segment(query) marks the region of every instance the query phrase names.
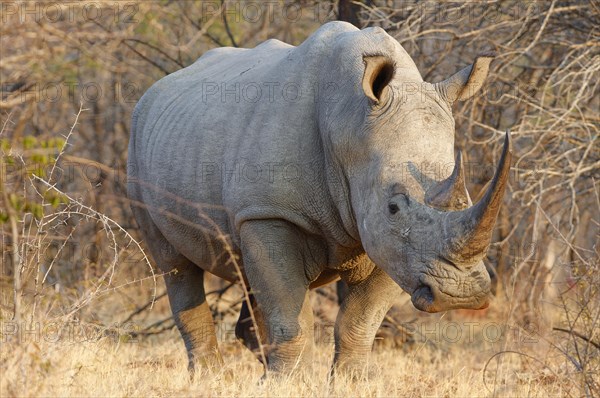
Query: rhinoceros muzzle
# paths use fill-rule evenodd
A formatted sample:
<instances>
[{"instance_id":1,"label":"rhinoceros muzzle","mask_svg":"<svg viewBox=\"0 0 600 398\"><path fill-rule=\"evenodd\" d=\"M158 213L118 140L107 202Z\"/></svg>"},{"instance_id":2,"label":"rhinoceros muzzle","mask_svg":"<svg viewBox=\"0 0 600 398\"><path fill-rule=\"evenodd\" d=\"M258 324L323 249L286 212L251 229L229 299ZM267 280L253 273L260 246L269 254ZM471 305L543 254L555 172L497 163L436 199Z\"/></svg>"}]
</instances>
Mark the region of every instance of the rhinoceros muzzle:
<instances>
[{"instance_id":1,"label":"rhinoceros muzzle","mask_svg":"<svg viewBox=\"0 0 600 398\"><path fill-rule=\"evenodd\" d=\"M489 305L489 295L487 294L481 299L465 301L444 301L439 298L439 293L436 289L426 285L421 285L412 294L411 300L416 309L422 311L432 313L456 309L486 309Z\"/></svg>"},{"instance_id":2,"label":"rhinoceros muzzle","mask_svg":"<svg viewBox=\"0 0 600 398\"><path fill-rule=\"evenodd\" d=\"M472 284L476 286L476 292L468 291L454 290L453 292L443 291L443 287L438 283L426 276L422 276L417 287L413 292L411 296L411 300L414 306L419 310L432 313L456 309L482 309L487 308L489 304L490 288L489 279L480 278Z\"/></svg>"}]
</instances>

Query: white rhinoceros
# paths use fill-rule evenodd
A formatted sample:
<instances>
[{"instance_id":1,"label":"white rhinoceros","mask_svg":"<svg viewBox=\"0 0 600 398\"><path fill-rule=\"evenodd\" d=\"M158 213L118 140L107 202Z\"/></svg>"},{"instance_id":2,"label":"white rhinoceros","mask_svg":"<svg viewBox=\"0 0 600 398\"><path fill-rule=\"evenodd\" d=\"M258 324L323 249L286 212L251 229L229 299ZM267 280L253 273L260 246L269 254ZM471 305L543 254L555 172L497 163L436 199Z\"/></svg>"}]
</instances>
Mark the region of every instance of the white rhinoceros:
<instances>
[{"instance_id":1,"label":"white rhinoceros","mask_svg":"<svg viewBox=\"0 0 600 398\"><path fill-rule=\"evenodd\" d=\"M234 263L239 263L244 280L252 291L252 305L262 323L259 329L267 344L268 369L285 373L307 358L312 343L313 321L307 290L342 278L351 287L336 320L334 371L363 367L382 319L402 289L411 295L415 308L430 312L461 308L477 309L487 307L491 281L482 260L487 251L508 176L511 154L508 132L498 169L481 200L473 206L465 187L460 155L454 159L454 125L451 103L471 97L483 85L492 57L484 56L443 82L432 84L424 82L413 61L400 44L380 28L358 29L348 23L333 22L324 25L297 48L273 39L251 49L221 48L209 51L195 63L158 81L146 92L134 110L129 148L128 193L145 241L160 270L170 272L165 279L173 314L186 346L190 363L220 363L214 327L203 284L205 271L232 282L240 279ZM236 332L250 348L255 345L244 320L250 308L244 306Z\"/></svg>"}]
</instances>

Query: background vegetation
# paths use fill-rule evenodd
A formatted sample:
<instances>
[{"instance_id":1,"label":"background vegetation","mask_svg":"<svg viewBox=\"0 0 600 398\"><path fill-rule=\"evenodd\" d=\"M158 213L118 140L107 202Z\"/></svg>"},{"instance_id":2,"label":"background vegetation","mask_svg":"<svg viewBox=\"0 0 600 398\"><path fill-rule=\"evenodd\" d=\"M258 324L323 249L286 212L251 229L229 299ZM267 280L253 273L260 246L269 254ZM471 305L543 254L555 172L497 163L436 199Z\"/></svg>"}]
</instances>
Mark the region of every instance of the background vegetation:
<instances>
[{"instance_id":1,"label":"background vegetation","mask_svg":"<svg viewBox=\"0 0 600 398\"><path fill-rule=\"evenodd\" d=\"M427 81L439 81L472 62L479 53L497 53L484 93L455 106L456 140L468 162L468 188L474 197L489 180L499 157L503 131L512 130L515 156L508 190L487 261L495 283L495 300L486 314L461 311L437 315L418 314L403 296L382 327L375 361L384 367L365 384L340 386L332 393L362 395L513 395L517 394L591 396L600 394L600 279L599 231L600 125L600 5L594 1L506 1L450 3L401 1L106 1L76 3L0 2L0 191L1 258L0 273L0 391L2 395L165 395L198 393L216 395L325 395L333 391L315 381L324 379L331 352L331 324L337 310L335 287L320 289L313 297L322 332L317 344L323 347L311 384L255 386L261 368L231 339L230 326L243 295L238 287L210 280L212 305L219 324L225 356L242 361L227 367L237 376L230 380L227 372L209 376L209 384L189 383L184 372L184 352L172 323L161 279L147 258L125 196L126 151L132 107L155 80L190 64L210 48L225 46L252 47L270 37L298 45L323 23L341 18L360 26L381 26L404 46ZM140 377L152 370L162 375L150 380Z\"/></svg>"}]
</instances>

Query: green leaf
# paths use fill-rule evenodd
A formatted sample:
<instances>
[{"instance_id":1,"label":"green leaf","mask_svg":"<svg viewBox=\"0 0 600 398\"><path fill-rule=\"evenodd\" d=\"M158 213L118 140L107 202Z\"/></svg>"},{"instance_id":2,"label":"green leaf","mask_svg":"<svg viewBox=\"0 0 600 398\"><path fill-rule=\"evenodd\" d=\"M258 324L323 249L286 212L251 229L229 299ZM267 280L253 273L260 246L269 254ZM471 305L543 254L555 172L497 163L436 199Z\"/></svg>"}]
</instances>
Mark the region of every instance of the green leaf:
<instances>
[{"instance_id":1,"label":"green leaf","mask_svg":"<svg viewBox=\"0 0 600 398\"><path fill-rule=\"evenodd\" d=\"M61 198L55 195L52 197L51 197L49 201L50 203L53 208L57 208L61 203Z\"/></svg>"},{"instance_id":2,"label":"green leaf","mask_svg":"<svg viewBox=\"0 0 600 398\"><path fill-rule=\"evenodd\" d=\"M12 193L9 196L9 202L12 207L17 210L19 210L22 204L21 198L19 198L16 194Z\"/></svg>"},{"instance_id":3,"label":"green leaf","mask_svg":"<svg viewBox=\"0 0 600 398\"><path fill-rule=\"evenodd\" d=\"M23 139L23 145L24 149L32 149L37 143L37 139L33 136L25 136Z\"/></svg>"},{"instance_id":4,"label":"green leaf","mask_svg":"<svg viewBox=\"0 0 600 398\"><path fill-rule=\"evenodd\" d=\"M0 140L0 149L2 149L2 151L6 152L10 151L11 147L11 145L10 140L5 138Z\"/></svg>"},{"instance_id":5,"label":"green leaf","mask_svg":"<svg viewBox=\"0 0 600 398\"><path fill-rule=\"evenodd\" d=\"M46 171L44 167L38 166L33 169L32 174L40 178L45 178L46 176Z\"/></svg>"},{"instance_id":6,"label":"green leaf","mask_svg":"<svg viewBox=\"0 0 600 398\"><path fill-rule=\"evenodd\" d=\"M44 214L43 206L37 203L33 203L35 204L30 204L31 209L31 213L33 214L36 219L40 220L43 218Z\"/></svg>"}]
</instances>

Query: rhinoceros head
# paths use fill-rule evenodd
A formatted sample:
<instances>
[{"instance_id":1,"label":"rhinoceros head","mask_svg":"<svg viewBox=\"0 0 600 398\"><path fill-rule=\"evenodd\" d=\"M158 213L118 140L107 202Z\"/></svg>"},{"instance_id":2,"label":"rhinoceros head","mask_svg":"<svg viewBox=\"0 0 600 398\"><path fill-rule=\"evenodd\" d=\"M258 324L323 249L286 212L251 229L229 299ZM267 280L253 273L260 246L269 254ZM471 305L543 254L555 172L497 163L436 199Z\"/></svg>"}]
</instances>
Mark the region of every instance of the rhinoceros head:
<instances>
[{"instance_id":1,"label":"rhinoceros head","mask_svg":"<svg viewBox=\"0 0 600 398\"><path fill-rule=\"evenodd\" d=\"M482 56L469 66L444 81L434 84L424 82L410 57L398 45L393 54L362 55L362 108L355 105L354 114L364 115L359 128L348 127L348 123L342 124L350 133L334 133L335 155L344 168L355 225L365 250L374 263L388 273L411 297L416 309L431 312L460 308L478 309L487 307L490 290L490 278L482 260L487 252L507 181L511 159L510 136L506 134L503 151L494 177L477 203L473 204L466 189L461 153L454 157L454 121L450 107L454 101L467 99L480 89L487 74L492 56Z\"/></svg>"}]
</instances>

